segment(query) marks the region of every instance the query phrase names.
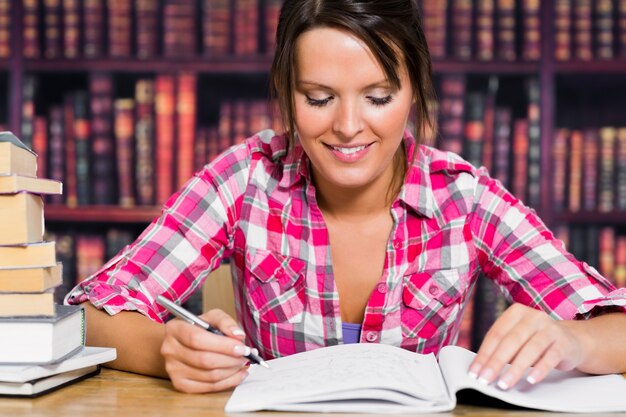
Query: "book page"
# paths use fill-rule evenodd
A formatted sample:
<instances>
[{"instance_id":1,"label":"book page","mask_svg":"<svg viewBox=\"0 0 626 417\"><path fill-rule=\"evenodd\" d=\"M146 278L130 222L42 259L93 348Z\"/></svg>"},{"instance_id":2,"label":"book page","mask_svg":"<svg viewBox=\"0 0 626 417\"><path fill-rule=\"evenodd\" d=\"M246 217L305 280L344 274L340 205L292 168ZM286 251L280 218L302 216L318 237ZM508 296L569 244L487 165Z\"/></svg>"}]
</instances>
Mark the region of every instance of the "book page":
<instances>
[{"instance_id":1,"label":"book page","mask_svg":"<svg viewBox=\"0 0 626 417\"><path fill-rule=\"evenodd\" d=\"M494 384L484 386L467 376L467 370L476 353L454 346L447 346L442 349L439 359L441 369L451 393L464 389L472 389L514 405L550 411L565 412L607 412L626 411L626 379L620 375L604 375L598 376L585 374L577 371L570 371L566 372L554 370L548 375L546 379L535 385L528 384L524 379L514 387L505 391L500 389Z\"/></svg>"},{"instance_id":2,"label":"book page","mask_svg":"<svg viewBox=\"0 0 626 417\"><path fill-rule=\"evenodd\" d=\"M250 375L237 387L226 406L226 412L242 412L258 410L328 411L374 412L420 410L450 409L451 401L434 355L421 355L393 346L377 344L349 344L323 348L269 361L270 370L253 364L250 369Z\"/></svg>"}]
</instances>

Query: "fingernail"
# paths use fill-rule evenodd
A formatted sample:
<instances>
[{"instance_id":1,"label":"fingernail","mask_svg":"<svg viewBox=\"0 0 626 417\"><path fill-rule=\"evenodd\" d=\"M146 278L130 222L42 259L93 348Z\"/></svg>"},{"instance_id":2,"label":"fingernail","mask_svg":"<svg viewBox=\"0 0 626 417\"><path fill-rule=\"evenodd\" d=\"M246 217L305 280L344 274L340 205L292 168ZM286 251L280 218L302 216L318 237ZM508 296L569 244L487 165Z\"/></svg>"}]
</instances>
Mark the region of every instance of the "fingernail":
<instances>
[{"instance_id":1,"label":"fingernail","mask_svg":"<svg viewBox=\"0 0 626 417\"><path fill-rule=\"evenodd\" d=\"M234 348L234 353L241 356L246 356L250 355L251 351L251 348L247 346L243 345L236 345Z\"/></svg>"},{"instance_id":2,"label":"fingernail","mask_svg":"<svg viewBox=\"0 0 626 417\"><path fill-rule=\"evenodd\" d=\"M237 327L235 327L231 329L231 333L235 336L245 336L245 332L241 329Z\"/></svg>"},{"instance_id":3,"label":"fingernail","mask_svg":"<svg viewBox=\"0 0 626 417\"><path fill-rule=\"evenodd\" d=\"M510 384L512 377L510 374L505 374L498 380L497 385L500 389L504 390L508 390L510 386Z\"/></svg>"},{"instance_id":4,"label":"fingernail","mask_svg":"<svg viewBox=\"0 0 626 417\"><path fill-rule=\"evenodd\" d=\"M481 373L478 379L478 383L482 385L487 385L490 383L493 373L494 372L490 369L486 369L481 372Z\"/></svg>"},{"instance_id":5,"label":"fingernail","mask_svg":"<svg viewBox=\"0 0 626 417\"><path fill-rule=\"evenodd\" d=\"M480 372L481 366L478 364L473 364L468 371L468 376L473 379L476 380L478 377L478 373Z\"/></svg>"},{"instance_id":6,"label":"fingernail","mask_svg":"<svg viewBox=\"0 0 626 417\"><path fill-rule=\"evenodd\" d=\"M526 378L526 380L529 384L533 385L537 383L537 380L532 375L528 375Z\"/></svg>"}]
</instances>

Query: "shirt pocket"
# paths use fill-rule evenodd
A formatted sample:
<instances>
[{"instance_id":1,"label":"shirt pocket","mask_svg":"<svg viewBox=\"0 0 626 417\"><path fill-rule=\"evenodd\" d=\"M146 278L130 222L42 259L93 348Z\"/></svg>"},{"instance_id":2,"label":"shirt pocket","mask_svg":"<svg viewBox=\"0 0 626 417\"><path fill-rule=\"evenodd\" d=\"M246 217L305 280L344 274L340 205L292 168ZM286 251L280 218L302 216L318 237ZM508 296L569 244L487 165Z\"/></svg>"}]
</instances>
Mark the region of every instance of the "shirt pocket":
<instances>
[{"instance_id":1,"label":"shirt pocket","mask_svg":"<svg viewBox=\"0 0 626 417\"><path fill-rule=\"evenodd\" d=\"M465 284L458 270L453 269L426 271L404 276L402 295L402 310L401 314L403 337L410 338L431 339L432 343L438 343L443 339L450 324L456 321L462 299Z\"/></svg>"},{"instance_id":2,"label":"shirt pocket","mask_svg":"<svg viewBox=\"0 0 626 417\"><path fill-rule=\"evenodd\" d=\"M249 306L254 317L263 322L274 323L297 323L302 321L304 312L305 290L305 276L304 271L306 263L302 260L262 249L257 249L246 253L247 270L249 271L247 283L248 287L247 298Z\"/></svg>"}]
</instances>

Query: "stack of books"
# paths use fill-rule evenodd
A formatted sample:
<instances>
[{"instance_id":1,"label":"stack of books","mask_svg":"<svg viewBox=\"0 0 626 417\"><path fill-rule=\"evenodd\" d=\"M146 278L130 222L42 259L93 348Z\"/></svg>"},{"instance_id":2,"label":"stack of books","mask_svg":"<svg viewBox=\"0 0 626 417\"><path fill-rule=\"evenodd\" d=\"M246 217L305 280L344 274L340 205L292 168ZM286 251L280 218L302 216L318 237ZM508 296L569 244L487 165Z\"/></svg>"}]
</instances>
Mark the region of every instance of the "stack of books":
<instances>
[{"instance_id":1,"label":"stack of books","mask_svg":"<svg viewBox=\"0 0 626 417\"><path fill-rule=\"evenodd\" d=\"M56 261L55 241L43 241L44 227L44 215L42 194L61 194L63 185L58 181L37 177L37 156L10 132L0 132L0 382L0 395L37 395L99 372L99 364L115 359L115 349L85 348L85 315L83 307L58 305L54 304L54 289L62 283L62 264ZM36 380L27 379L36 374Z\"/></svg>"}]
</instances>

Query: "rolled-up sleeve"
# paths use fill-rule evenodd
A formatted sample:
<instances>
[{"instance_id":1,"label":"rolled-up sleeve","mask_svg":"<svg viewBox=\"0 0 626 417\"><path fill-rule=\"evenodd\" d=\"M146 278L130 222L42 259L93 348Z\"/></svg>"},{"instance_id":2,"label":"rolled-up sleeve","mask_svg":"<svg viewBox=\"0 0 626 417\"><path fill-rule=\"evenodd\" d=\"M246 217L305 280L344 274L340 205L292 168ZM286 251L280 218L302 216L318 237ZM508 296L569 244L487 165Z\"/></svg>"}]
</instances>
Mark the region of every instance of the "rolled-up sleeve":
<instances>
[{"instance_id":1,"label":"rolled-up sleeve","mask_svg":"<svg viewBox=\"0 0 626 417\"><path fill-rule=\"evenodd\" d=\"M619 311L626 312L626 289L617 289L592 267L578 260L566 250L562 242L554 237L532 209L528 208L502 187L500 182L489 177L485 169L480 168L475 179L474 205L471 210L470 225L478 252L479 261L485 274L502 288L510 301L517 302L545 311L553 317L559 319L582 319L609 312Z\"/></svg>"},{"instance_id":2,"label":"rolled-up sleeve","mask_svg":"<svg viewBox=\"0 0 626 417\"><path fill-rule=\"evenodd\" d=\"M155 302L156 296L162 294L180 304L190 297L196 289L200 287L210 272L218 266L223 258L229 256L234 228L238 217L236 210L245 189L249 164L249 153L245 144L230 149L194 176L176 193L166 203L160 216L155 219L132 244L127 246L94 274L78 284L65 298L65 303L78 304L89 300L96 308L103 309L112 315L125 310L137 311L158 322L162 322L169 314Z\"/></svg>"}]
</instances>

